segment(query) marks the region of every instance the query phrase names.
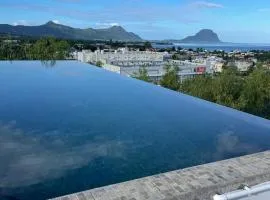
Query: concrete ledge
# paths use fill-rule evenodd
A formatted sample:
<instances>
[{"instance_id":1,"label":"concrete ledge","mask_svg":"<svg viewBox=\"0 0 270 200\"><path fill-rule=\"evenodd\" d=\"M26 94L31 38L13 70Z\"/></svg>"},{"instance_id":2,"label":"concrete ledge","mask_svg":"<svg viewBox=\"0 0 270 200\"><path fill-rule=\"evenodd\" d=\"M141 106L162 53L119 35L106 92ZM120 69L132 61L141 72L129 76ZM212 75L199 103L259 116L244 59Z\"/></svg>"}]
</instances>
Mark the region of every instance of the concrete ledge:
<instances>
[{"instance_id":1,"label":"concrete ledge","mask_svg":"<svg viewBox=\"0 0 270 200\"><path fill-rule=\"evenodd\" d=\"M174 171L130 181L94 189L62 197L56 198L53 200L207 200L212 199L213 195L217 193L223 194L237 189L244 184L250 186L256 185L263 182L270 181L270 151L269 151L259 153L227 160L212 163Z\"/></svg>"}]
</instances>

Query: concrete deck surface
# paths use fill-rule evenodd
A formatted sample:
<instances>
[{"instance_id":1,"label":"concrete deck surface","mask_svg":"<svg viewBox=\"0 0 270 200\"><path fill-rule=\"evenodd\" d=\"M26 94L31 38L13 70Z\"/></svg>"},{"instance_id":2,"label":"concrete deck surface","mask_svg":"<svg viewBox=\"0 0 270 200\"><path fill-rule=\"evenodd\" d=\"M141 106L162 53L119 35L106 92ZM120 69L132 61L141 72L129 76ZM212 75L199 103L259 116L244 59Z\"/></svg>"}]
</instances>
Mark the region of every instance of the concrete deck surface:
<instances>
[{"instance_id":1,"label":"concrete deck surface","mask_svg":"<svg viewBox=\"0 0 270 200\"><path fill-rule=\"evenodd\" d=\"M270 151L268 151L259 153L231 159L212 163L174 171L134 180L81 192L53 199L56 200L205 200L212 199L212 196L217 193L223 194L237 189L243 184L251 186L270 180ZM266 193L248 200L255 200L269 197L270 193Z\"/></svg>"}]
</instances>

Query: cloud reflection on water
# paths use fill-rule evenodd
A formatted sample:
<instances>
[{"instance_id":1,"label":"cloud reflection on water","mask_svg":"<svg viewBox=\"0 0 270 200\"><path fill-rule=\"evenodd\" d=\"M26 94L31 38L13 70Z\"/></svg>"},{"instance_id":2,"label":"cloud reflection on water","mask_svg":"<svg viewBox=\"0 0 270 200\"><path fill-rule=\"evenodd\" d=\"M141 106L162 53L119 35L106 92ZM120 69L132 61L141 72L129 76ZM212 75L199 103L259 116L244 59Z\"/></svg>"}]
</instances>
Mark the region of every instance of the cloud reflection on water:
<instances>
[{"instance_id":1,"label":"cloud reflection on water","mask_svg":"<svg viewBox=\"0 0 270 200\"><path fill-rule=\"evenodd\" d=\"M214 154L214 158L219 160L222 159L226 158L226 155L230 154L234 155L243 154L247 154L251 153L258 152L260 148L255 144L251 142L250 143L246 143L242 140L241 140L239 136L237 135L232 131L225 131L218 135L217 134L216 145L216 153Z\"/></svg>"},{"instance_id":2,"label":"cloud reflection on water","mask_svg":"<svg viewBox=\"0 0 270 200\"><path fill-rule=\"evenodd\" d=\"M126 145L124 142L112 140L112 141L96 139L85 141L80 144L70 145L72 141L72 136L64 139L58 132L39 134L33 132L27 133L20 129L16 129L14 125L10 124L6 125L0 123L0 159L2 164L0 166L0 187L9 188L26 186L39 183L45 180L60 177L66 173L69 170L80 168L88 164L95 159L101 157L116 157L114 158L124 157L124 150Z\"/></svg>"}]
</instances>

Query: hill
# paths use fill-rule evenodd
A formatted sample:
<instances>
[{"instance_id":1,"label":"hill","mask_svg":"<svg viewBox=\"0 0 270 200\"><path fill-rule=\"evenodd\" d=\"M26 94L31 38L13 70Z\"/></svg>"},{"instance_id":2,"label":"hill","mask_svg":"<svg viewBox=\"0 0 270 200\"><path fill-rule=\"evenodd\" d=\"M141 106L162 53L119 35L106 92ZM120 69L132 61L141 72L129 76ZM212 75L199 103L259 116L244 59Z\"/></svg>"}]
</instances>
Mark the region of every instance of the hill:
<instances>
[{"instance_id":1,"label":"hill","mask_svg":"<svg viewBox=\"0 0 270 200\"><path fill-rule=\"evenodd\" d=\"M87 28L89 29L83 29L75 28L59 24L49 21L48 23L38 26L24 26L22 25L14 26L7 24L0 24L0 34L14 35L19 36L41 37L50 36L64 39L87 40L109 40L134 41L141 41L142 39L137 35L131 32L127 32L125 29L120 26L114 26L109 28L99 29Z\"/></svg>"},{"instance_id":2,"label":"hill","mask_svg":"<svg viewBox=\"0 0 270 200\"><path fill-rule=\"evenodd\" d=\"M216 33L209 29L204 29L202 30L201 30L196 34L193 36L189 36L181 40L180 41L180 42L185 43L221 43L221 41Z\"/></svg>"}]
</instances>

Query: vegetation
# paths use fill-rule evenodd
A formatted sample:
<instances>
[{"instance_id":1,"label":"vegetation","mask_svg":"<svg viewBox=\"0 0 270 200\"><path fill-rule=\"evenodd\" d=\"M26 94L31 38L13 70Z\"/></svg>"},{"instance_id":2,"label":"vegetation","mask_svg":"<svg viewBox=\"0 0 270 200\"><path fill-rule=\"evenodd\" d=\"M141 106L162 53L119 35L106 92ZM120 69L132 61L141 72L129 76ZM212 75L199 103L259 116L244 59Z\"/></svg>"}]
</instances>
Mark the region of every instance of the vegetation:
<instances>
[{"instance_id":1,"label":"vegetation","mask_svg":"<svg viewBox=\"0 0 270 200\"><path fill-rule=\"evenodd\" d=\"M74 39L87 40L97 39L102 40L106 39L107 40L114 39L112 40L135 41L141 41L142 39L137 35L133 33L127 31L123 28L119 26L115 26L108 28L100 30L101 29L94 29L90 28L84 29L80 29L69 27L49 21L48 23L42 25L34 26L22 26L20 27L3 24L0 25L1 33L4 34L12 34L18 36L39 37L43 37L47 35L52 36L56 38Z\"/></svg>"},{"instance_id":2,"label":"vegetation","mask_svg":"<svg viewBox=\"0 0 270 200\"><path fill-rule=\"evenodd\" d=\"M182 92L198 97L209 101L214 101L214 96L213 91L214 89L212 83L213 85L213 80L211 76L210 75L207 75L203 76L196 76L196 77L192 79L188 79L184 81L183 82L179 87L181 89L178 89Z\"/></svg>"},{"instance_id":3,"label":"vegetation","mask_svg":"<svg viewBox=\"0 0 270 200\"><path fill-rule=\"evenodd\" d=\"M29 51L30 53L29 55L30 59L39 60L61 60L66 58L69 47L69 45L66 41L60 40L59 41L53 38L46 38L39 40L31 47Z\"/></svg>"},{"instance_id":4,"label":"vegetation","mask_svg":"<svg viewBox=\"0 0 270 200\"><path fill-rule=\"evenodd\" d=\"M241 94L240 99L239 97L241 107L240 108L241 110L265 117L270 118L270 74L269 70L265 70L262 68L253 71L244 81L244 85Z\"/></svg>"},{"instance_id":5,"label":"vegetation","mask_svg":"<svg viewBox=\"0 0 270 200\"><path fill-rule=\"evenodd\" d=\"M152 47L152 46L151 42L147 41L144 43L144 48L147 49L151 49Z\"/></svg>"},{"instance_id":6,"label":"vegetation","mask_svg":"<svg viewBox=\"0 0 270 200\"><path fill-rule=\"evenodd\" d=\"M176 66L166 65L165 68L166 72L162 78L160 82L160 85L167 88L174 90L178 90L180 87L180 82L178 74L179 70L180 69Z\"/></svg>"},{"instance_id":7,"label":"vegetation","mask_svg":"<svg viewBox=\"0 0 270 200\"><path fill-rule=\"evenodd\" d=\"M255 53L255 57L261 62L265 62L269 63L270 61L270 51L262 51L258 50L254 50L251 52Z\"/></svg>"},{"instance_id":8,"label":"vegetation","mask_svg":"<svg viewBox=\"0 0 270 200\"><path fill-rule=\"evenodd\" d=\"M222 73L219 74L209 75L208 74L197 76L191 79L187 79L181 82L178 75L179 68L176 66L166 65L165 68L166 72L163 76L158 84L166 88L178 91L210 101L216 103L246 112L266 118L270 119L270 71L260 65L244 74L237 71L237 69L233 67L228 67L224 69ZM138 73L134 73L134 78L149 82L150 80L145 67L141 67Z\"/></svg>"},{"instance_id":9,"label":"vegetation","mask_svg":"<svg viewBox=\"0 0 270 200\"><path fill-rule=\"evenodd\" d=\"M9 39L11 40L4 40L0 42L0 60L60 60L65 59L68 53L70 47L67 41L59 40L58 40L54 38L44 38L34 42L32 41L16 41Z\"/></svg>"},{"instance_id":10,"label":"vegetation","mask_svg":"<svg viewBox=\"0 0 270 200\"><path fill-rule=\"evenodd\" d=\"M140 67L138 72L134 73L134 75L132 77L143 81L150 82L150 78L149 78L147 70L145 66L141 66L143 67Z\"/></svg>"},{"instance_id":11,"label":"vegetation","mask_svg":"<svg viewBox=\"0 0 270 200\"><path fill-rule=\"evenodd\" d=\"M208 75L202 76L198 76L192 79L184 81L180 86L180 91L190 95L194 96L210 101L256 115L270 119L270 72L262 68L257 68L249 74L245 76L240 74L234 69L226 69L220 74L213 76L212 77Z\"/></svg>"},{"instance_id":12,"label":"vegetation","mask_svg":"<svg viewBox=\"0 0 270 200\"><path fill-rule=\"evenodd\" d=\"M102 61L97 61L96 64L96 66L101 67L104 65Z\"/></svg>"}]
</instances>

